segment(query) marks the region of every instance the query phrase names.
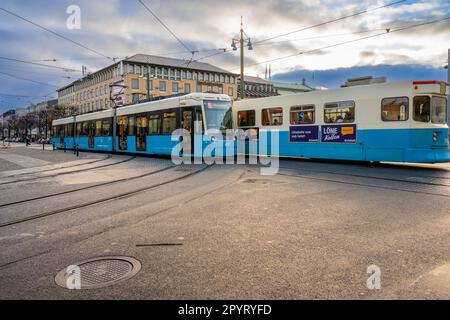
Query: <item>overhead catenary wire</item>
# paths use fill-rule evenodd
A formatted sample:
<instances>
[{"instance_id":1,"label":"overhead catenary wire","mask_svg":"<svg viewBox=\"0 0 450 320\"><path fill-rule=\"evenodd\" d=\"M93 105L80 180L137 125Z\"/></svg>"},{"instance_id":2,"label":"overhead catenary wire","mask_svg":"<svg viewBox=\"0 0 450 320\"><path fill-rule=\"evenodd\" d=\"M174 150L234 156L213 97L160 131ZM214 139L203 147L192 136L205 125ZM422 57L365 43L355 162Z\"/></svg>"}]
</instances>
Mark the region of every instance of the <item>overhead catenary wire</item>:
<instances>
[{"instance_id":1,"label":"overhead catenary wire","mask_svg":"<svg viewBox=\"0 0 450 320\"><path fill-rule=\"evenodd\" d=\"M16 79L26 81L31 82L42 85L49 86L57 88L59 87L55 85L42 82L31 79L21 77L11 74L3 72L0 71L0 74L2 74Z\"/></svg>"},{"instance_id":2,"label":"overhead catenary wire","mask_svg":"<svg viewBox=\"0 0 450 320\"><path fill-rule=\"evenodd\" d=\"M8 14L18 18L41 29L58 37L69 42L87 50L103 57L110 60L114 59L98 51L78 42L71 39L63 35L43 26L31 20L11 11L4 8L0 7L0 10Z\"/></svg>"},{"instance_id":3,"label":"overhead catenary wire","mask_svg":"<svg viewBox=\"0 0 450 320\"><path fill-rule=\"evenodd\" d=\"M276 61L282 60L301 55L306 54L312 53L318 51L331 48L356 42L385 35L410 29L418 27L432 24L448 20L450 19L450 16L447 17L417 24L399 28L393 29L387 29L386 32L376 34L355 39L333 44L305 51L300 52L293 54L275 58L255 63L247 65L247 67L263 64ZM239 69L235 68L230 71Z\"/></svg>"},{"instance_id":4,"label":"overhead catenary wire","mask_svg":"<svg viewBox=\"0 0 450 320\"><path fill-rule=\"evenodd\" d=\"M0 60L4 60L14 62L28 64L43 67L57 69L62 70L68 72L81 72L81 71L73 69L66 67L55 66L29 61L12 58L11 58L0 56Z\"/></svg>"},{"instance_id":5,"label":"overhead catenary wire","mask_svg":"<svg viewBox=\"0 0 450 320\"><path fill-rule=\"evenodd\" d=\"M354 17L371 12L392 6L398 4L405 2L410 0L400 0L398 1L392 2L384 5L372 8L368 8L364 10L355 12L351 14L342 16L338 18L330 20L320 23L306 27L295 30L285 33L270 37L262 40L256 41L253 43L255 44L264 42L296 33L304 31L310 29L319 27L336 22L346 19Z\"/></svg>"},{"instance_id":6,"label":"overhead catenary wire","mask_svg":"<svg viewBox=\"0 0 450 320\"><path fill-rule=\"evenodd\" d=\"M329 24L346 19L378 10L385 8L404 2L408 1L410 0L400 0L373 8L368 8L362 11L355 12L349 15L342 16L338 18L326 21L313 25L299 29L293 31L268 38L261 40L253 42L253 46L281 37L292 34ZM235 51L227 48L222 52L217 53L198 58L192 61L196 62L226 53Z\"/></svg>"},{"instance_id":7,"label":"overhead catenary wire","mask_svg":"<svg viewBox=\"0 0 450 320\"><path fill-rule=\"evenodd\" d=\"M145 4L143 0L138 0L138 1L164 28L181 44L187 51L193 55L197 52L195 51L194 51L185 44L161 19Z\"/></svg>"}]
</instances>

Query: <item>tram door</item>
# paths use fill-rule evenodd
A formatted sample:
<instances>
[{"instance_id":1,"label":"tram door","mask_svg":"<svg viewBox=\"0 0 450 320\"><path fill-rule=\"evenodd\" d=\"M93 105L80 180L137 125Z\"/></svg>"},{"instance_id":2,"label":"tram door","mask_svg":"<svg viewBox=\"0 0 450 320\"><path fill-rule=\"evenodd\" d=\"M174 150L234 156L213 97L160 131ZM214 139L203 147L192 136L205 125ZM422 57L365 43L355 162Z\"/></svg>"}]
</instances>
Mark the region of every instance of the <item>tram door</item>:
<instances>
[{"instance_id":1,"label":"tram door","mask_svg":"<svg viewBox=\"0 0 450 320\"><path fill-rule=\"evenodd\" d=\"M94 147L95 128L95 123L96 122L92 121L88 123L88 145L90 149L93 149Z\"/></svg>"},{"instance_id":2,"label":"tram door","mask_svg":"<svg viewBox=\"0 0 450 320\"><path fill-rule=\"evenodd\" d=\"M190 133L190 143L187 145L183 145L183 154L189 154L194 155L194 144L195 134L202 134L202 127L203 119L202 115L201 108L183 108L182 111L182 115L181 119L182 123L182 128ZM197 154L199 151L201 155L201 150L197 150Z\"/></svg>"},{"instance_id":3,"label":"tram door","mask_svg":"<svg viewBox=\"0 0 450 320\"><path fill-rule=\"evenodd\" d=\"M121 116L117 118L118 134L119 150L127 150L127 131L128 117L126 116Z\"/></svg>"},{"instance_id":4,"label":"tram door","mask_svg":"<svg viewBox=\"0 0 450 320\"><path fill-rule=\"evenodd\" d=\"M139 151L145 151L147 150L146 146L147 130L147 117L146 115L136 116L136 150Z\"/></svg>"}]
</instances>

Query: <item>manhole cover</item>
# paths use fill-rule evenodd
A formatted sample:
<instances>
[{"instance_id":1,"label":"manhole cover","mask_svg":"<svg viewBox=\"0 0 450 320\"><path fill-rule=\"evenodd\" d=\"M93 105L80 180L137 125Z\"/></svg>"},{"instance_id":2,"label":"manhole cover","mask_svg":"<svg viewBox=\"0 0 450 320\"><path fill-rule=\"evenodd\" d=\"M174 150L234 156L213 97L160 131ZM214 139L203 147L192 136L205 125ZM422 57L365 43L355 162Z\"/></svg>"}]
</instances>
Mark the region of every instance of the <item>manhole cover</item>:
<instances>
[{"instance_id":1,"label":"manhole cover","mask_svg":"<svg viewBox=\"0 0 450 320\"><path fill-rule=\"evenodd\" d=\"M91 289L109 286L130 278L139 272L141 268L141 265L139 261L130 257L122 257L117 256L113 257L101 257L83 261L70 266L62 270L56 275L55 280L58 285L67 289Z\"/></svg>"}]
</instances>

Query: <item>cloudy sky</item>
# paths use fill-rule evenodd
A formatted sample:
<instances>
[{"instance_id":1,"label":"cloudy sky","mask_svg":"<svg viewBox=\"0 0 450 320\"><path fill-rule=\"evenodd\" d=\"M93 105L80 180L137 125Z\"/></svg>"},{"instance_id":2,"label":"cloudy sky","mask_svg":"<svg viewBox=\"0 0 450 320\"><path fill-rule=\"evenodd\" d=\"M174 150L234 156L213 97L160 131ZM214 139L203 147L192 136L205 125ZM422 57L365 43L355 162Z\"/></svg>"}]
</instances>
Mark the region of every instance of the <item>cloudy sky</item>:
<instances>
[{"instance_id":1,"label":"cloudy sky","mask_svg":"<svg viewBox=\"0 0 450 320\"><path fill-rule=\"evenodd\" d=\"M450 47L450 20L399 31L395 30L450 16L450 1L443 0L400 1L396 4L382 9L374 9L397 0L357 0L353 1L331 0L231 0L226 1L206 0L143 0L191 51L197 50L194 59L212 56L201 60L234 72L239 72L239 55L232 51L216 55L221 48L230 48L231 39L238 36L242 15L246 34L254 43L254 51L246 51L246 74L264 76L265 65L270 63L274 80L300 82L302 78L315 87L337 87L350 77L368 75L387 76L390 81L405 79L430 79L447 80L447 73L443 68L447 60L447 51ZM92 72L112 63L102 56L121 58L138 53L162 55L185 59L191 58L191 54L136 0L0 0L0 7L32 21L98 52L97 54L56 36L1 10L0 15L0 112L43 100L43 96L56 96L55 88L79 78L82 64ZM69 15L66 11L71 4L81 8L81 29L69 30L65 24ZM68 71L9 61L1 58L12 58L76 70ZM368 9L368 13L313 28L308 27ZM366 37L371 37L360 41L348 42ZM290 58L278 59L291 55L296 55ZM388 27L391 34L385 34Z\"/></svg>"}]
</instances>

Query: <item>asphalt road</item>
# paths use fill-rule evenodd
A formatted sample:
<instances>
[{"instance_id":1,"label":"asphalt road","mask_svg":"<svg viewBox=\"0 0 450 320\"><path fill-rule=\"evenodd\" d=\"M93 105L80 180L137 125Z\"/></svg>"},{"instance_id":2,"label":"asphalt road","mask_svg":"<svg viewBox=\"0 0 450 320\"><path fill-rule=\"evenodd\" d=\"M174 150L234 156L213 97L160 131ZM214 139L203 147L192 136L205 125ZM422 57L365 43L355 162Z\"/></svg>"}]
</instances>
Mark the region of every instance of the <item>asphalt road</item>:
<instances>
[{"instance_id":1,"label":"asphalt road","mask_svg":"<svg viewBox=\"0 0 450 320\"><path fill-rule=\"evenodd\" d=\"M45 151L15 147L9 150L2 150L0 184L0 299L297 299L450 299L450 164L424 165L368 164L281 160L279 174L274 176L261 176L259 166L188 166L176 167L167 159L95 154L83 154L81 159L60 151ZM66 267L81 261L102 256L129 256L141 261L142 268L134 277L104 288L85 290L67 290L55 284L55 275ZM373 264L381 273L380 289L372 290L367 287L368 269ZM18 156L36 159L35 166L7 165Z\"/></svg>"}]
</instances>

